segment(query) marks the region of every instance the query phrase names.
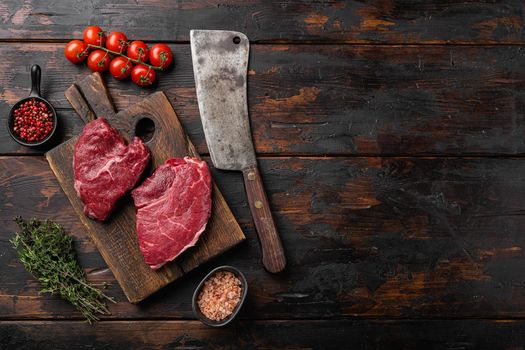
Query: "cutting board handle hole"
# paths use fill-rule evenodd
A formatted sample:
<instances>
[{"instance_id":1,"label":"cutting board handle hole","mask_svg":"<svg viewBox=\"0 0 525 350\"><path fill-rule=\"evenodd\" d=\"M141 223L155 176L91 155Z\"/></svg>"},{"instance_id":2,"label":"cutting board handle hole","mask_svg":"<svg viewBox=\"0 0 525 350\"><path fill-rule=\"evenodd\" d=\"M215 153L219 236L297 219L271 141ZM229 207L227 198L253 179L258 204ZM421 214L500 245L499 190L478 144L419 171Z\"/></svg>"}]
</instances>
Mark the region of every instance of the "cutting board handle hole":
<instances>
[{"instance_id":1,"label":"cutting board handle hole","mask_svg":"<svg viewBox=\"0 0 525 350\"><path fill-rule=\"evenodd\" d=\"M236 36L233 38L233 43L238 44L239 44L241 40L240 37Z\"/></svg>"},{"instance_id":2,"label":"cutting board handle hole","mask_svg":"<svg viewBox=\"0 0 525 350\"><path fill-rule=\"evenodd\" d=\"M155 132L155 124L153 120L147 117L143 117L139 119L138 119L135 125L135 130L134 134L140 138L141 138L144 143L148 142L152 139Z\"/></svg>"}]
</instances>

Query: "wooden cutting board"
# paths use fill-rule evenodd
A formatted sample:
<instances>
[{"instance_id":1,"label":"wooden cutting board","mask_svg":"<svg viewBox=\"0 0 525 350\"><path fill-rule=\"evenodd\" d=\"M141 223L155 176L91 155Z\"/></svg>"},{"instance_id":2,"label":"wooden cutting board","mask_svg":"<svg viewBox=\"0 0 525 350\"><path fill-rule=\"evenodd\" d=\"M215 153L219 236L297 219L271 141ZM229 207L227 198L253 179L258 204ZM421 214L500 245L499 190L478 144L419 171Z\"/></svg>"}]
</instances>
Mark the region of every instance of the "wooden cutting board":
<instances>
[{"instance_id":1,"label":"wooden cutting board","mask_svg":"<svg viewBox=\"0 0 525 350\"><path fill-rule=\"evenodd\" d=\"M46 157L60 184L75 210L130 302L136 303L205 262L234 246L246 238L217 186L213 183L213 202L212 213L206 229L196 245L157 271L152 270L144 261L137 243L135 209L130 194L121 199L115 211L106 222L102 223L90 219L83 214L83 205L73 188L74 180L72 162L74 150L78 135L46 153ZM199 157L193 145L185 133L180 122L167 97L161 92L154 93L143 100L127 109L117 113L99 73L94 73L66 90L66 96L81 118L86 122L98 116L104 117L128 140L138 133L137 126L141 128L146 125L145 118L150 119L154 124L153 136L146 144L152 152L152 164L147 175L169 158L188 156Z\"/></svg>"}]
</instances>

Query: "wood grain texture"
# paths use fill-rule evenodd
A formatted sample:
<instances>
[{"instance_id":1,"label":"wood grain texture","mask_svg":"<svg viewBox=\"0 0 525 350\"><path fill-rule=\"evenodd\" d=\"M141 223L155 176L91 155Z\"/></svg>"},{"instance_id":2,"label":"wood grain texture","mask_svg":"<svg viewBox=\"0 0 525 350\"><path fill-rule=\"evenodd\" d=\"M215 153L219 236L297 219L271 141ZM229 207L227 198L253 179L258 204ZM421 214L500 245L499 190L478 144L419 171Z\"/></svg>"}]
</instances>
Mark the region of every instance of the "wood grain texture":
<instances>
[{"instance_id":1,"label":"wood grain texture","mask_svg":"<svg viewBox=\"0 0 525 350\"><path fill-rule=\"evenodd\" d=\"M94 114L89 105L85 100L85 99L77 86L73 84L64 92L66 98L82 121L85 124L95 119L96 117L95 112Z\"/></svg>"},{"instance_id":2,"label":"wood grain texture","mask_svg":"<svg viewBox=\"0 0 525 350\"><path fill-rule=\"evenodd\" d=\"M246 202L241 173L212 170L216 181L247 237L246 242L174 283L139 305L129 304L82 226L45 161L39 157L2 157L0 161L1 180L0 195L1 226L0 253L0 318L81 318L69 305L53 297L38 294L39 284L24 271L8 241L15 228L10 218L17 215L55 218L74 236L82 266L86 268L90 280L98 284L109 283L108 293L119 301L111 307L112 318L191 318L191 296L200 279L215 266L227 264L240 268L246 276L251 289L241 319L324 319L348 317L393 317L397 318L444 317L525 317L525 273L522 267L525 262L524 210L525 186L525 163L520 159L454 158L295 158L283 157L259 158L259 165L287 257L287 268L284 275L270 275L261 267L259 246Z\"/></svg>"},{"instance_id":3,"label":"wood grain texture","mask_svg":"<svg viewBox=\"0 0 525 350\"><path fill-rule=\"evenodd\" d=\"M525 154L525 144L522 132L525 128L525 53L520 46L469 47L459 46L400 46L252 45L248 81L249 107L253 137L258 154L313 155L486 155ZM76 78L89 75L90 71L81 65L71 64L63 58L63 44L18 44L10 43L0 45L0 70L7 74L0 74L0 114L7 114L11 105L29 93L29 66L37 62L42 68L42 92L58 109L62 141L80 132L82 124L69 108L64 92ZM185 129L201 155L208 153L197 106L189 45L172 45L175 56L175 68L159 74L156 88L165 92L178 114ZM121 82L104 76L118 110L123 110L150 94L151 90L136 87L130 82ZM33 150L20 146L10 138L5 128L0 128L0 154L29 153L41 154L42 150Z\"/></svg>"},{"instance_id":4,"label":"wood grain texture","mask_svg":"<svg viewBox=\"0 0 525 350\"><path fill-rule=\"evenodd\" d=\"M288 265L284 275L268 275L260 264L260 253L240 174L210 169L247 237L246 242L181 278L138 305L129 304L43 158L15 155L42 155L45 149L26 149L12 141L4 128L0 128L0 156L0 177L0 348L47 349L293 348L298 349L521 349L525 339L524 209L525 99L524 2L520 0L439 0L219 1L101 0L83 1L3 0L0 7L0 114L6 115L12 104L29 93L29 67L37 63L43 68L42 92L58 109L60 124L52 147L78 134L83 125L62 94L74 81L90 73L86 66L70 64L63 56L63 47L69 39L80 38L84 26L97 24L110 31L124 31L130 39L168 42L175 53L174 68L160 74L154 88L165 91L198 153L208 154L199 118L188 42L190 29L226 29L244 31L251 40L248 92L253 137L273 214L287 251ZM8 240L14 230L13 215L56 219L74 236L82 264L93 284L108 284L107 293L119 302L111 306L112 316L93 326L86 325L70 305L52 296L38 294L39 284L22 269ZM191 296L200 279L213 267L226 263L239 267L247 276L251 291L237 322L224 329L211 329L191 320ZM118 111L126 109L153 92L107 78ZM82 116L88 118L91 112L80 106Z\"/></svg>"},{"instance_id":5,"label":"wood grain texture","mask_svg":"<svg viewBox=\"0 0 525 350\"><path fill-rule=\"evenodd\" d=\"M281 272L286 267L286 260L281 240L272 215L271 210L260 174L256 164L242 170L248 203L257 233L261 247L262 255L262 262L268 272L275 273Z\"/></svg>"},{"instance_id":6,"label":"wood grain texture","mask_svg":"<svg viewBox=\"0 0 525 350\"><path fill-rule=\"evenodd\" d=\"M74 208L130 302L135 303L140 301L199 265L215 257L243 240L244 235L217 187L213 185L213 200L212 215L205 230L196 246L172 263L154 272L144 261L137 243L135 209L129 194L121 200L117 210L103 223L93 221L83 214L83 204L79 199L73 186L74 181L72 165L74 147L78 137L74 138L46 153L47 160ZM169 158L189 155L199 157L183 130L173 109L164 94L160 92L151 95L142 101L117 114L99 73L95 73L78 82L78 88L93 113L100 117L104 117L129 140L134 134L138 121L148 117L155 125L155 131L151 139L146 143L152 154L152 170L161 165ZM79 111L79 115L85 112L85 105Z\"/></svg>"},{"instance_id":7,"label":"wood grain texture","mask_svg":"<svg viewBox=\"0 0 525 350\"><path fill-rule=\"evenodd\" d=\"M433 320L399 321L375 320L342 320L326 321L312 320L310 321L242 321L225 328L215 329L207 327L196 321L104 321L91 326L77 321L50 322L46 321L0 322L0 345L7 349L72 350L91 348L108 348L117 350L140 349L319 349L361 349L365 350L390 349L429 349L442 350L458 349L467 350L522 349L525 331L525 322L521 320Z\"/></svg>"},{"instance_id":8,"label":"wood grain texture","mask_svg":"<svg viewBox=\"0 0 525 350\"><path fill-rule=\"evenodd\" d=\"M84 79L77 80L73 86L77 86L78 90L88 105L90 109L96 117L103 117L109 120L114 120L117 112L113 103L112 99L100 73L92 73L83 78ZM77 112L80 116L80 112L85 113L86 106L84 104ZM68 90L66 90L65 97L67 98L66 94ZM76 105L72 105L74 109Z\"/></svg>"},{"instance_id":9,"label":"wood grain texture","mask_svg":"<svg viewBox=\"0 0 525 350\"><path fill-rule=\"evenodd\" d=\"M360 1L316 1L298 0L290 1L238 0L225 2L201 0L181 3L152 0L143 1L123 0L111 2L102 0L86 1L78 0L72 1L66 0L54 1L52 7L44 0L34 0L23 2L15 0L3 0L1 9L3 14L0 24L0 40L67 40L79 37L87 24L97 24L109 31L123 31L131 39L162 41L189 41L189 29L213 29L236 30L246 33L252 41L279 42L313 41L317 42L378 43L524 43L523 18L524 6L523 1L515 0L465 2L460 0L376 0L364 2Z\"/></svg>"}]
</instances>

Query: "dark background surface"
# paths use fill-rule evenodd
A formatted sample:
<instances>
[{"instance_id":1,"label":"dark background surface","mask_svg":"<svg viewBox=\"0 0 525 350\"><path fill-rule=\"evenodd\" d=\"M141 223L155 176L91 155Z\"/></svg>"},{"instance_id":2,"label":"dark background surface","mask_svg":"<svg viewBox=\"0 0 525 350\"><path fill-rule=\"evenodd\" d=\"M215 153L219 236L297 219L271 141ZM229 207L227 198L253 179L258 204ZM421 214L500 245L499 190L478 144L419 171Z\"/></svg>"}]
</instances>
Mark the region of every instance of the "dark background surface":
<instances>
[{"instance_id":1,"label":"dark background surface","mask_svg":"<svg viewBox=\"0 0 525 350\"><path fill-rule=\"evenodd\" d=\"M0 2L0 113L3 124L12 104L29 93L29 67L36 63L43 68L42 92L58 109L61 125L58 143L80 132L82 124L65 99L63 91L76 80L91 73L86 67L73 65L62 56L65 42L80 37L84 27L94 23L109 31L123 31L131 39L168 42L175 54L175 69L159 75L155 89L146 90L105 77L116 106L123 109L156 90L165 91L197 148L211 166L199 117L193 79L189 42L189 29L226 29L244 31L252 42L249 70L249 106L253 134L263 178L288 258L288 269L277 277L264 272L240 174L212 169L215 179L248 238L246 242L162 290L138 305L129 304L74 212L43 156L45 149L33 150L16 145L2 123L0 134L0 349L278 348L521 349L525 343L525 92L525 5L522 0L490 1L258 1L24 1L4 0ZM23 269L8 241L15 229L12 219L15 215L56 219L74 236L80 259L93 283L108 283L108 293L119 302L111 307L112 314L95 325L87 325L72 307L58 298L38 293L39 284ZM223 264L235 265L245 273L250 286L249 297L237 321L224 329L210 329L193 319L190 296L198 282L211 268Z\"/></svg>"}]
</instances>

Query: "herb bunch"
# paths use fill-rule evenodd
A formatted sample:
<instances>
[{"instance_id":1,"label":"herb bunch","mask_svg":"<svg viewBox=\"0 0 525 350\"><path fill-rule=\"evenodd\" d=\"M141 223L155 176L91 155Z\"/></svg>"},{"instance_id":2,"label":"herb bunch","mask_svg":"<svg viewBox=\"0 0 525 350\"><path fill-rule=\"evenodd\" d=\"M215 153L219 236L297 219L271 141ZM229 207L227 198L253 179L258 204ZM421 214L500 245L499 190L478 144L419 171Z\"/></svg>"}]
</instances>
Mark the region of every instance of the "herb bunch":
<instances>
[{"instance_id":1,"label":"herb bunch","mask_svg":"<svg viewBox=\"0 0 525 350\"><path fill-rule=\"evenodd\" d=\"M78 262L72 238L66 234L60 225L49 220L42 221L35 219L27 221L18 216L15 220L21 231L15 234L11 241L18 254L19 258L26 270L39 280L42 286L41 293L48 293L59 296L74 305L90 323L98 320L97 314L110 314L104 299L114 302L112 298L106 296L103 292L89 284L85 274Z\"/></svg>"}]
</instances>

